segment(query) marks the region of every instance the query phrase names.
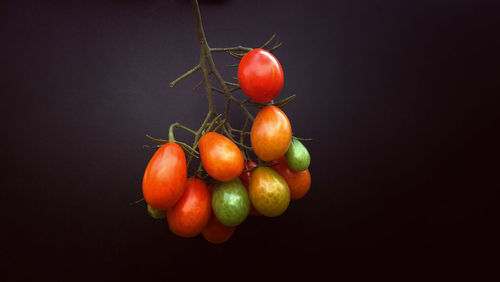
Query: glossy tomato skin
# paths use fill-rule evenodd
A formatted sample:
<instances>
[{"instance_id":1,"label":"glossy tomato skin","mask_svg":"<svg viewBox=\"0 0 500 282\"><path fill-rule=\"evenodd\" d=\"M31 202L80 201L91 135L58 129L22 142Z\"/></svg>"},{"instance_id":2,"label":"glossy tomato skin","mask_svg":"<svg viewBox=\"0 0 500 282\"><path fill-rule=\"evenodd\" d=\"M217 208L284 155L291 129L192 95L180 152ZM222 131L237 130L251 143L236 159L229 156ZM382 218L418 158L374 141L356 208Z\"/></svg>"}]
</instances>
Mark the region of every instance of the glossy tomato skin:
<instances>
[{"instance_id":1,"label":"glossy tomato skin","mask_svg":"<svg viewBox=\"0 0 500 282\"><path fill-rule=\"evenodd\" d=\"M257 163L256 163L252 161L247 161L245 164L244 171L240 176L240 179L245 188L248 190L249 185L252 172L244 172L247 170L249 170L258 166ZM251 215L258 216L261 214L252 206L251 205L250 214Z\"/></svg>"},{"instance_id":2,"label":"glossy tomato skin","mask_svg":"<svg viewBox=\"0 0 500 282\"><path fill-rule=\"evenodd\" d=\"M284 213L288 207L290 200L290 192L286 181L276 172L270 168L261 166L254 171L250 180L249 193L251 202L258 212L265 216L272 217L278 216Z\"/></svg>"},{"instance_id":3,"label":"glossy tomato skin","mask_svg":"<svg viewBox=\"0 0 500 282\"><path fill-rule=\"evenodd\" d=\"M236 228L237 227L233 227L227 226L218 221L216 217L212 213L209 223L204 228L201 232L202 236L209 242L215 244L220 244L225 242L231 238Z\"/></svg>"},{"instance_id":4,"label":"glossy tomato skin","mask_svg":"<svg viewBox=\"0 0 500 282\"><path fill-rule=\"evenodd\" d=\"M287 116L280 108L270 105L261 109L255 118L251 130L251 141L252 147L256 155L262 160L267 161L271 161L279 158L285 154L290 144L292 131L291 129L291 125Z\"/></svg>"},{"instance_id":5,"label":"glossy tomato skin","mask_svg":"<svg viewBox=\"0 0 500 282\"><path fill-rule=\"evenodd\" d=\"M290 192L290 199L295 200L303 198L308 192L311 186L311 175L309 169L306 169L302 171L296 171L290 168L286 161L284 157L272 163L281 163L270 167L274 170L287 182Z\"/></svg>"},{"instance_id":6,"label":"glossy tomato skin","mask_svg":"<svg viewBox=\"0 0 500 282\"><path fill-rule=\"evenodd\" d=\"M238 178L237 178L229 182L219 182L212 194L212 210L219 221L226 226L236 226L243 222L248 216L250 209L250 202L248 192Z\"/></svg>"},{"instance_id":7,"label":"glossy tomato skin","mask_svg":"<svg viewBox=\"0 0 500 282\"><path fill-rule=\"evenodd\" d=\"M239 176L243 170L244 164L244 159L239 147L228 138L216 132L208 132L200 138L198 146L203 167L210 176L215 179L224 182L233 180Z\"/></svg>"},{"instance_id":8,"label":"glossy tomato skin","mask_svg":"<svg viewBox=\"0 0 500 282\"><path fill-rule=\"evenodd\" d=\"M188 178L185 184L185 190L182 196L174 206L166 212L167 221L172 232L177 235L183 237L193 237L199 234L208 223L211 216L211 197L210 192L204 182L197 178Z\"/></svg>"},{"instance_id":9,"label":"glossy tomato skin","mask_svg":"<svg viewBox=\"0 0 500 282\"><path fill-rule=\"evenodd\" d=\"M169 142L160 147L155 153L148 164L143 179L143 194L146 201L151 207L160 210L166 210L172 207L181 196L184 190L184 185L186 181L187 173L186 160L184 152L178 144Z\"/></svg>"},{"instance_id":10,"label":"glossy tomato skin","mask_svg":"<svg viewBox=\"0 0 500 282\"><path fill-rule=\"evenodd\" d=\"M310 163L310 155L306 147L296 138L292 138L290 145L285 155L286 161L290 168L296 171L301 171L305 170L309 167Z\"/></svg>"},{"instance_id":11,"label":"glossy tomato skin","mask_svg":"<svg viewBox=\"0 0 500 282\"><path fill-rule=\"evenodd\" d=\"M256 48L244 55L240 62L238 69L238 81L243 92L249 97L255 101L261 103L265 103L274 99L282 89L284 82L284 76L282 68L278 60L269 52L263 49Z\"/></svg>"}]
</instances>

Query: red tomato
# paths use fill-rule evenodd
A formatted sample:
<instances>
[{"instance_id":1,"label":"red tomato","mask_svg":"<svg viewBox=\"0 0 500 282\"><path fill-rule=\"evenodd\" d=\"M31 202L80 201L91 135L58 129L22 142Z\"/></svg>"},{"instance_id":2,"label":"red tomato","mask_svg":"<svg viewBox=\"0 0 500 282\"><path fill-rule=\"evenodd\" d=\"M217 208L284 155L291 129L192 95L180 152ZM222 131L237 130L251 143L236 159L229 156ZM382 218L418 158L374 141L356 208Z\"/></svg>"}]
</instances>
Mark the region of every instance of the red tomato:
<instances>
[{"instance_id":1,"label":"red tomato","mask_svg":"<svg viewBox=\"0 0 500 282\"><path fill-rule=\"evenodd\" d=\"M241 175L240 173L240 178L242 183L248 191L251 176L252 172L245 172L246 169L247 170L254 168L258 166L255 162L251 161L247 161L245 164L244 171ZM255 216L259 216L260 214L252 205L251 207L250 214Z\"/></svg>"},{"instance_id":2,"label":"red tomato","mask_svg":"<svg viewBox=\"0 0 500 282\"><path fill-rule=\"evenodd\" d=\"M224 242L228 240L233 234L236 228L237 227L233 227L227 226L219 222L216 217L212 214L209 222L201 232L204 238L211 243L215 244L219 244Z\"/></svg>"},{"instance_id":3,"label":"red tomato","mask_svg":"<svg viewBox=\"0 0 500 282\"><path fill-rule=\"evenodd\" d=\"M243 170L244 164L244 159L242 153L235 143L234 143L228 138L215 132L208 132L200 138L198 146L202 164L207 173L213 178L220 181L225 182L233 180L239 176Z\"/></svg>"},{"instance_id":4,"label":"red tomato","mask_svg":"<svg viewBox=\"0 0 500 282\"><path fill-rule=\"evenodd\" d=\"M267 106L262 108L256 116L251 129L251 144L256 155L261 159L265 161L271 161L279 158L285 154L290 144L292 131L290 123L284 112L279 108L275 106Z\"/></svg>"},{"instance_id":5,"label":"red tomato","mask_svg":"<svg viewBox=\"0 0 500 282\"><path fill-rule=\"evenodd\" d=\"M244 171L249 170L258 166L257 163L256 163L252 161L248 161L245 163L244 170L239 176L243 185L244 185L247 189L249 184L251 175L252 172L246 172Z\"/></svg>"},{"instance_id":6,"label":"red tomato","mask_svg":"<svg viewBox=\"0 0 500 282\"><path fill-rule=\"evenodd\" d=\"M200 233L205 226L207 225L211 215L211 198L210 193L205 183L201 180L197 178L188 178L185 185L185 190L182 196L178 201L171 209L167 211L166 215L169 226L172 232L182 237L193 237Z\"/></svg>"},{"instance_id":7,"label":"red tomato","mask_svg":"<svg viewBox=\"0 0 500 282\"><path fill-rule=\"evenodd\" d=\"M272 163L281 163L278 165L270 166L287 182L290 192L290 199L295 200L303 198L308 192L310 188L311 184L311 177L310 173L308 169L301 171L296 171L291 169L286 162L285 158L283 157L277 160Z\"/></svg>"},{"instance_id":8,"label":"red tomato","mask_svg":"<svg viewBox=\"0 0 500 282\"><path fill-rule=\"evenodd\" d=\"M269 52L263 49L256 48L244 55L239 64L238 71L238 81L243 92L249 97L255 101L261 103L265 103L274 99L282 89L284 82L284 76L282 68L278 60Z\"/></svg>"},{"instance_id":9,"label":"red tomato","mask_svg":"<svg viewBox=\"0 0 500 282\"><path fill-rule=\"evenodd\" d=\"M146 169L143 179L143 194L146 201L151 207L160 210L166 210L172 207L182 195L187 175L186 158L183 150L177 143L166 143L155 152Z\"/></svg>"}]
</instances>

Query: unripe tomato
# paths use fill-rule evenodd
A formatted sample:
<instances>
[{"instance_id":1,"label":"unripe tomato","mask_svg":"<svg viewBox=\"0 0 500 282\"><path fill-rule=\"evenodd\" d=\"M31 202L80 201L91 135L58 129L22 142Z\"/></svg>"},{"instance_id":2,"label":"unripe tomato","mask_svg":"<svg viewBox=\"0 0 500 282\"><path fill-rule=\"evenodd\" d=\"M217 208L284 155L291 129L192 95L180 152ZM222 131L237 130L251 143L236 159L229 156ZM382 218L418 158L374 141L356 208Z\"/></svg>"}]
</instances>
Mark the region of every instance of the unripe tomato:
<instances>
[{"instance_id":1,"label":"unripe tomato","mask_svg":"<svg viewBox=\"0 0 500 282\"><path fill-rule=\"evenodd\" d=\"M215 189L212 194L212 208L215 215L221 223L227 226L236 226L243 222L249 214L250 208L250 202L247 191L239 179L237 178L229 182L221 182L217 184Z\"/></svg>"},{"instance_id":2,"label":"unripe tomato","mask_svg":"<svg viewBox=\"0 0 500 282\"><path fill-rule=\"evenodd\" d=\"M218 221L216 217L212 215L209 222L205 228L201 232L202 236L211 243L216 244L220 244L227 241L233 234L236 228L237 227L233 227L227 226Z\"/></svg>"},{"instance_id":3,"label":"unripe tomato","mask_svg":"<svg viewBox=\"0 0 500 282\"><path fill-rule=\"evenodd\" d=\"M274 162L276 163L280 162L280 164L270 167L273 169L287 182L290 192L290 199L295 200L303 198L308 192L311 186L311 177L309 169L306 169L302 171L296 171L291 169L283 157L278 160Z\"/></svg>"},{"instance_id":4,"label":"unripe tomato","mask_svg":"<svg viewBox=\"0 0 500 282\"><path fill-rule=\"evenodd\" d=\"M151 159L146 169L143 179L143 194L146 202L152 207L159 210L166 210L172 207L182 195L187 175L186 158L183 150L178 144L169 142L160 147L155 153Z\"/></svg>"},{"instance_id":5,"label":"unripe tomato","mask_svg":"<svg viewBox=\"0 0 500 282\"><path fill-rule=\"evenodd\" d=\"M148 204L147 207L148 214L153 218L156 219L162 219L166 217L166 211L164 210L159 210L152 207Z\"/></svg>"},{"instance_id":6,"label":"unripe tomato","mask_svg":"<svg viewBox=\"0 0 500 282\"><path fill-rule=\"evenodd\" d=\"M270 168L261 166L254 171L250 180L249 193L251 202L258 212L265 216L272 217L278 216L285 212L288 207L290 200L290 192L287 184L283 178L276 172Z\"/></svg>"},{"instance_id":7,"label":"unripe tomato","mask_svg":"<svg viewBox=\"0 0 500 282\"><path fill-rule=\"evenodd\" d=\"M247 161L245 164L244 171L240 176L240 179L242 183L248 191L248 189L250 180L252 172L245 172L245 170L249 170L258 166L255 162L251 161ZM252 206L251 205L250 214L251 215L258 216L261 214Z\"/></svg>"},{"instance_id":8,"label":"unripe tomato","mask_svg":"<svg viewBox=\"0 0 500 282\"><path fill-rule=\"evenodd\" d=\"M284 82L284 76L282 68L278 60L269 52L263 49L256 48L244 55L239 64L238 71L238 81L242 90L245 94L256 102L265 103L274 99L282 89Z\"/></svg>"},{"instance_id":9,"label":"unripe tomato","mask_svg":"<svg viewBox=\"0 0 500 282\"><path fill-rule=\"evenodd\" d=\"M243 170L244 164L244 159L242 153L235 143L234 143L228 138L215 132L208 132L200 138L198 146L202 164L207 173L214 179L225 182L230 181L238 177Z\"/></svg>"},{"instance_id":10,"label":"unripe tomato","mask_svg":"<svg viewBox=\"0 0 500 282\"><path fill-rule=\"evenodd\" d=\"M265 161L271 161L277 159L285 154L290 144L291 138L291 125L285 113L278 107L270 105L261 109L255 118L251 130L251 144L256 155L261 159Z\"/></svg>"},{"instance_id":11,"label":"unripe tomato","mask_svg":"<svg viewBox=\"0 0 500 282\"><path fill-rule=\"evenodd\" d=\"M290 145L285 155L286 161L290 168L296 171L301 171L305 170L309 167L310 163L310 155L306 147L296 138L292 138Z\"/></svg>"},{"instance_id":12,"label":"unripe tomato","mask_svg":"<svg viewBox=\"0 0 500 282\"><path fill-rule=\"evenodd\" d=\"M167 211L166 215L169 226L172 232L182 237L193 237L200 233L205 226L207 225L211 215L211 198L210 193L205 183L201 180L197 178L188 178L185 184L185 190L183 194L176 204L171 209Z\"/></svg>"}]
</instances>

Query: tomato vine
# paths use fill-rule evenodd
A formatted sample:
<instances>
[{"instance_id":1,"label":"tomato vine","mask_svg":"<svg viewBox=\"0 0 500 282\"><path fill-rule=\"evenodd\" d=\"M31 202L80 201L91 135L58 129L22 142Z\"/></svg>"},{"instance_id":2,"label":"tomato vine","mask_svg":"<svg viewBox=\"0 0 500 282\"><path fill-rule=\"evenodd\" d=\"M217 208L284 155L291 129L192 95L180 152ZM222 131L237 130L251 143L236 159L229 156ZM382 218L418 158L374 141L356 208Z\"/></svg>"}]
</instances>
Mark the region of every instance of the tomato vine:
<instances>
[{"instance_id":1,"label":"tomato vine","mask_svg":"<svg viewBox=\"0 0 500 282\"><path fill-rule=\"evenodd\" d=\"M198 129L191 129L177 122L170 125L169 129L168 140L156 138L146 135L150 140L157 143L176 142L189 156L187 162L188 169L194 170L191 168L193 160L199 158L200 153L197 147L201 136L210 131L218 131L227 137L239 147L243 154L245 160L251 160L251 155L252 147L245 144L245 136L250 134L249 128L254 119L254 117L247 107L252 107L260 109L267 105L274 105L281 108L285 106L295 98L295 94L276 102L272 101L268 103L258 103L249 99L239 100L231 94L240 89L240 84L225 80L220 73L215 64L212 53L223 52L239 60L248 52L255 49L239 45L234 47L220 48L211 48L208 43L204 30L199 5L197 0L191 0L192 7L195 20L196 30L196 34L200 49L200 59L198 64L187 71L171 82L169 86L174 87L186 78L200 71L202 74L202 80L192 89L194 90L203 84L205 89L208 102L208 111L203 121ZM237 129L232 126L229 119L231 110L231 106L233 103L239 107L245 115L245 123L241 129ZM175 139L174 132L174 128L181 129L193 135L194 140L191 146L181 141ZM270 52L277 50L283 43L276 43L276 34L273 34L266 42L259 47ZM214 93L225 95L225 108L223 113L219 113L215 106L213 98ZM203 172L201 162L193 175L199 176ZM213 86L210 77L214 77L219 87ZM238 67L237 63L229 67Z\"/></svg>"}]
</instances>

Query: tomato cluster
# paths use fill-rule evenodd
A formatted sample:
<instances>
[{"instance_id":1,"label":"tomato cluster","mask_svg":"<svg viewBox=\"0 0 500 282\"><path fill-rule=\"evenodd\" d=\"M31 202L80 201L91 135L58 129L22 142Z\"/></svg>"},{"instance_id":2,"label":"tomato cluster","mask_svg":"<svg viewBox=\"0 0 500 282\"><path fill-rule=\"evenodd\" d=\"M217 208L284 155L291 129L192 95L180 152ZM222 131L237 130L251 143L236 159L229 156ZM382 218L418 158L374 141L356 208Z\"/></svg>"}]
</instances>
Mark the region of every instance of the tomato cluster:
<instances>
[{"instance_id":1,"label":"tomato cluster","mask_svg":"<svg viewBox=\"0 0 500 282\"><path fill-rule=\"evenodd\" d=\"M199 174L188 178L186 156L181 146L174 142L167 142L158 149L147 166L143 180L143 193L148 206L149 213L155 218L166 218L171 231L181 237L193 237L201 233L206 240L215 244L223 243L231 237L235 230L249 215L275 217L284 213L292 200L300 199L306 195L311 185L311 176L309 171L310 157L309 152L299 139L293 137L290 121L282 109L273 103L265 104L275 98L283 86L283 71L277 59L270 53L262 49L253 49L244 56L239 65L238 74L239 82L244 93L262 106L254 119L250 133L251 148L239 143L215 131L204 132L197 145L200 158L200 165L206 173L206 178ZM256 158L253 162L248 151L252 152Z\"/></svg>"}]
</instances>

